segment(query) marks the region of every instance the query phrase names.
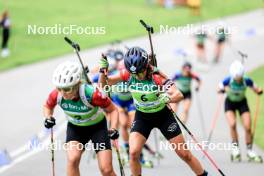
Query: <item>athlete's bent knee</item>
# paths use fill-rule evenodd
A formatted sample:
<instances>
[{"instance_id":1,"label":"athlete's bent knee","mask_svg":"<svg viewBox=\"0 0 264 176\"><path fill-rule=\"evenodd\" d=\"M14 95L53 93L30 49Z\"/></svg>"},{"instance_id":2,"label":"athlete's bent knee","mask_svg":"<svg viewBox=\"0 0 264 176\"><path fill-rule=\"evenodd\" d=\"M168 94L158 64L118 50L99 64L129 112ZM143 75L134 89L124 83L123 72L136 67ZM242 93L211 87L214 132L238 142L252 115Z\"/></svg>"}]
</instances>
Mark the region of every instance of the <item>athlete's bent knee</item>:
<instances>
[{"instance_id":1,"label":"athlete's bent knee","mask_svg":"<svg viewBox=\"0 0 264 176\"><path fill-rule=\"evenodd\" d=\"M181 150L183 151L178 152L179 157L186 162L190 162L191 161L193 156L192 155L189 151Z\"/></svg>"},{"instance_id":2,"label":"athlete's bent knee","mask_svg":"<svg viewBox=\"0 0 264 176\"><path fill-rule=\"evenodd\" d=\"M103 176L108 176L112 175L113 171L113 170L112 166L105 166L102 168L100 168L100 170Z\"/></svg>"},{"instance_id":3,"label":"athlete's bent knee","mask_svg":"<svg viewBox=\"0 0 264 176\"><path fill-rule=\"evenodd\" d=\"M130 159L133 160L139 160L140 156L140 151L135 149L130 149L129 153L130 151Z\"/></svg>"}]
</instances>

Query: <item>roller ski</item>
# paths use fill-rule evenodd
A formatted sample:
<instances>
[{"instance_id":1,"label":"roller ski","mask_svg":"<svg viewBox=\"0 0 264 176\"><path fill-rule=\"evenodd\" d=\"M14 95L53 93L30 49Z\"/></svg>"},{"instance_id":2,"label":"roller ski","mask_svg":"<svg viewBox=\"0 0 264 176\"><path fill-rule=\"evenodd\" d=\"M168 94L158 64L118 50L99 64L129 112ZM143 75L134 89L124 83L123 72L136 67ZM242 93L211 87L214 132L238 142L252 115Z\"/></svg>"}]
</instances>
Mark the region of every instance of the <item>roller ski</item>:
<instances>
[{"instance_id":1,"label":"roller ski","mask_svg":"<svg viewBox=\"0 0 264 176\"><path fill-rule=\"evenodd\" d=\"M237 147L236 147L232 150L231 157L231 162L241 162L241 158L240 149Z\"/></svg>"},{"instance_id":2,"label":"roller ski","mask_svg":"<svg viewBox=\"0 0 264 176\"><path fill-rule=\"evenodd\" d=\"M154 158L159 159L163 159L165 157L159 152L155 152L153 155Z\"/></svg>"},{"instance_id":3,"label":"roller ski","mask_svg":"<svg viewBox=\"0 0 264 176\"><path fill-rule=\"evenodd\" d=\"M120 148L120 154L122 155L121 160L121 161L124 167L125 166L129 166L129 151L127 146L125 145L121 147Z\"/></svg>"},{"instance_id":4,"label":"roller ski","mask_svg":"<svg viewBox=\"0 0 264 176\"><path fill-rule=\"evenodd\" d=\"M125 166L129 166L129 156L126 154L124 154L121 161L124 167Z\"/></svg>"},{"instance_id":5,"label":"roller ski","mask_svg":"<svg viewBox=\"0 0 264 176\"><path fill-rule=\"evenodd\" d=\"M149 160L144 157L142 156L144 155L141 155L140 162L142 167L149 168L153 168L154 166L153 161Z\"/></svg>"},{"instance_id":6,"label":"roller ski","mask_svg":"<svg viewBox=\"0 0 264 176\"><path fill-rule=\"evenodd\" d=\"M263 163L263 158L254 151L252 150L248 150L247 152L247 156L248 162L261 163Z\"/></svg>"},{"instance_id":7,"label":"roller ski","mask_svg":"<svg viewBox=\"0 0 264 176\"><path fill-rule=\"evenodd\" d=\"M164 157L160 152L156 151L155 151L152 149L151 148L148 144L145 144L144 147L145 150L148 151L149 154L154 158L159 159L163 159Z\"/></svg>"},{"instance_id":8,"label":"roller ski","mask_svg":"<svg viewBox=\"0 0 264 176\"><path fill-rule=\"evenodd\" d=\"M150 160L141 160L140 162L142 166L142 167L149 168L153 168L154 166L153 162Z\"/></svg>"}]
</instances>

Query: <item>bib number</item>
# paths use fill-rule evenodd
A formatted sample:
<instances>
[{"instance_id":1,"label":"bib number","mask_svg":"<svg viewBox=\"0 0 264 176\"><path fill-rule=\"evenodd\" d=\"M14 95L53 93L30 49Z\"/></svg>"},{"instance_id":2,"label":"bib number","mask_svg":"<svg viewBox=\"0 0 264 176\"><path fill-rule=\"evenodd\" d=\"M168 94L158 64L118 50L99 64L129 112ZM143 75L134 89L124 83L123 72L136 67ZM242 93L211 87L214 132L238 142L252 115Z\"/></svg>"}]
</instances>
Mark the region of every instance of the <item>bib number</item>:
<instances>
[{"instance_id":1,"label":"bib number","mask_svg":"<svg viewBox=\"0 0 264 176\"><path fill-rule=\"evenodd\" d=\"M147 100L146 95L143 95L140 97L143 102L149 101L148 100L148 98Z\"/></svg>"}]
</instances>

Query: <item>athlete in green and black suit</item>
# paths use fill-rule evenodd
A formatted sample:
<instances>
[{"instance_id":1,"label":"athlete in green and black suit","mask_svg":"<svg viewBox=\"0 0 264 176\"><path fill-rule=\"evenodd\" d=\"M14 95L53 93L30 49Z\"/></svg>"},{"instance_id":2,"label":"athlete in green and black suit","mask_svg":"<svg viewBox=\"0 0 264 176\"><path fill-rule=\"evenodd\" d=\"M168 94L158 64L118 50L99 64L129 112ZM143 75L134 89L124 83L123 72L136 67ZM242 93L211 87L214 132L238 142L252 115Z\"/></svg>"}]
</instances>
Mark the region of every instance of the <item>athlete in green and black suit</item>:
<instances>
[{"instance_id":1,"label":"athlete in green and black suit","mask_svg":"<svg viewBox=\"0 0 264 176\"><path fill-rule=\"evenodd\" d=\"M182 67L182 71L178 73L177 73L173 76L172 81L176 81L176 85L179 90L180 90L184 97L183 104L183 113L181 116L182 121L185 123L187 122L189 111L191 104L192 92L191 88L192 80L196 80L198 84L196 88L194 89L198 92L201 84L201 81L199 77L194 73L191 71L192 67L191 63L187 62L185 62ZM172 103L171 106L176 113L177 111L177 105L176 103Z\"/></svg>"},{"instance_id":2,"label":"athlete in green and black suit","mask_svg":"<svg viewBox=\"0 0 264 176\"><path fill-rule=\"evenodd\" d=\"M221 58L221 54L223 51L224 45L227 40L227 31L228 33L227 29L222 26L218 28L217 29L216 33L217 37L215 51L215 56L213 61L216 63L219 62L220 56Z\"/></svg>"},{"instance_id":3,"label":"athlete in green and black suit","mask_svg":"<svg viewBox=\"0 0 264 176\"><path fill-rule=\"evenodd\" d=\"M247 147L247 156L249 160L260 162L262 161L262 158L256 154L256 152L252 150L252 141L251 120L249 107L247 101L245 94L247 87L249 87L256 93L260 95L263 93L262 89L256 86L252 80L248 77L244 75L244 66L238 61L234 61L230 67L230 76L226 77L220 84L220 88L219 91L223 93L226 92L227 96L225 102L225 112L229 125L231 134L232 142L235 147L232 152L231 157L232 160L240 160L240 152L238 144L238 136L236 128L236 111L238 111L241 117L242 121L245 131L245 139Z\"/></svg>"},{"instance_id":4,"label":"athlete in green and black suit","mask_svg":"<svg viewBox=\"0 0 264 176\"><path fill-rule=\"evenodd\" d=\"M165 75L160 73L158 69L152 66L148 62L148 55L146 51L138 47L131 47L125 55L125 64L126 70L122 70L119 75L109 76L108 80L108 84L111 85L115 84L116 82L125 81L128 85L136 107L136 111L135 118L132 124L132 127L129 139L130 153L130 168L133 176L137 176L141 175L140 154L144 145L149 137L150 133L153 128L158 128L170 143L177 145L175 151L191 168L196 175L207 175L207 172L202 167L197 158L192 155L190 151L183 148L184 140L181 130L172 112L166 107L167 103L176 103L183 99L183 95L176 87L173 82L165 77ZM101 68L104 69L108 66L107 61L102 59L100 62ZM100 74L100 81L102 84L106 84L106 79L104 74Z\"/></svg>"},{"instance_id":5,"label":"athlete in green and black suit","mask_svg":"<svg viewBox=\"0 0 264 176\"><path fill-rule=\"evenodd\" d=\"M198 61L206 63L204 62L207 62L205 50L205 44L207 37L208 39L208 34L203 30L199 30L195 35L196 42L196 46L197 56Z\"/></svg>"},{"instance_id":6,"label":"athlete in green and black suit","mask_svg":"<svg viewBox=\"0 0 264 176\"><path fill-rule=\"evenodd\" d=\"M129 131L135 115L135 110L136 110L131 93L132 92L129 92L126 82L121 81L114 85L112 85L111 89L110 96L114 104L116 105L119 112L119 122L121 134L124 144L123 149L125 150L121 150L123 155L123 163L125 164L129 163ZM115 60L110 64L109 63L110 70L108 71L108 75L112 75L119 74L119 71L125 69L124 60L124 53L119 50L111 50L111 54L110 55L107 51L106 55L109 62L111 63L111 62L111 60ZM142 166L145 167L149 168L153 168L154 166L152 161L144 157L143 153L142 153L140 161ZM157 158L163 158L163 157L158 151L154 151L151 146L146 143L144 147L151 155ZM94 83L98 83L99 76L100 74L99 73L93 77L93 81ZM100 69L98 65L98 70Z\"/></svg>"},{"instance_id":7,"label":"athlete in green and black suit","mask_svg":"<svg viewBox=\"0 0 264 176\"><path fill-rule=\"evenodd\" d=\"M46 128L52 128L56 123L53 114L56 105L60 106L64 112L68 121L66 138L67 148L67 176L80 176L79 165L83 151L87 148L87 143L91 140L93 143L93 149L96 151L100 170L102 175L107 176L115 176L112 165L112 156L110 138L114 140L118 138L119 134L117 130L118 122L118 112L111 100L99 90L91 85L86 84L81 81L82 71L80 65L74 62L67 62L60 64L54 72L53 77L53 82L56 87L50 94L44 106L44 115L46 119L44 124ZM107 125L104 112L110 117L111 126L111 130L107 131Z\"/></svg>"}]
</instances>

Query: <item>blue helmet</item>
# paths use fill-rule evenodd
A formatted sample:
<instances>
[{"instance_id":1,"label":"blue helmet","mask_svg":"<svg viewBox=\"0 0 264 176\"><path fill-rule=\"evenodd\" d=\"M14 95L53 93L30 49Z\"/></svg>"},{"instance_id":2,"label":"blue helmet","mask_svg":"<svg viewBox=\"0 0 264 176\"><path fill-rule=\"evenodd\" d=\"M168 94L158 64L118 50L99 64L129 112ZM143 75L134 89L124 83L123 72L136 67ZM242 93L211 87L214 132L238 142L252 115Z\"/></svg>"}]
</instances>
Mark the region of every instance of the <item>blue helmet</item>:
<instances>
[{"instance_id":1,"label":"blue helmet","mask_svg":"<svg viewBox=\"0 0 264 176\"><path fill-rule=\"evenodd\" d=\"M135 74L139 73L143 71L147 68L148 62L148 56L147 52L143 49L139 47L133 47L129 49L126 54L125 57L124 61L126 69L130 72L130 73Z\"/></svg>"}]
</instances>

